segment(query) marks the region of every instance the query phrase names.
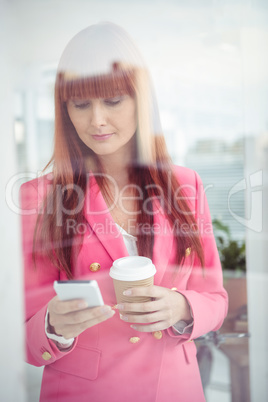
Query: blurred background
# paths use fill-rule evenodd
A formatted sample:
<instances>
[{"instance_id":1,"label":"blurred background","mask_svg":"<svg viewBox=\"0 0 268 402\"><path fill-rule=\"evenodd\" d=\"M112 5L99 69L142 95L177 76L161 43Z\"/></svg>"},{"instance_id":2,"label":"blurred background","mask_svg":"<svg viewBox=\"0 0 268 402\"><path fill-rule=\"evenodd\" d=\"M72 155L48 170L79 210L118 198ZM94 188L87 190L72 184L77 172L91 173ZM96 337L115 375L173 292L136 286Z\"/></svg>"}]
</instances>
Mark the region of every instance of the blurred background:
<instances>
[{"instance_id":1,"label":"blurred background","mask_svg":"<svg viewBox=\"0 0 268 402\"><path fill-rule=\"evenodd\" d=\"M22 267L18 202L18 190L21 183L36 177L48 162L52 152L54 124L53 88L58 60L67 42L79 31L89 25L101 21L112 21L124 27L134 39L143 54L152 76L158 100L163 129L169 150L174 162L195 169L203 180L210 207L224 274L224 282L230 298L229 314L219 333L210 334L197 341L199 363L207 401L231 402L268 401L268 348L266 340L268 332L267 297L268 273L267 259L268 221L268 27L268 2L264 0L137 0L133 2L100 0L96 2L91 0L0 0L0 43L1 55L0 68L1 164L0 179L3 195L1 202L1 245L2 269L0 299L1 347L0 399L4 401L38 401L42 369L23 364L23 336Z\"/></svg>"}]
</instances>

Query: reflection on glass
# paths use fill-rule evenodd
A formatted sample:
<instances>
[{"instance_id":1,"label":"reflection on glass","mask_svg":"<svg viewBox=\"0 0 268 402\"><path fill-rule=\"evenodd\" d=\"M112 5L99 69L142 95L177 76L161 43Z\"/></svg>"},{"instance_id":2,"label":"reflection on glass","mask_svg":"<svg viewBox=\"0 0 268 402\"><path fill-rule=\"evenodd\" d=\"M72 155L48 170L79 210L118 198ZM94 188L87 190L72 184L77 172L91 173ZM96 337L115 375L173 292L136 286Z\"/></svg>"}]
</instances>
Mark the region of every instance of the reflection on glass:
<instances>
[{"instance_id":1,"label":"reflection on glass","mask_svg":"<svg viewBox=\"0 0 268 402\"><path fill-rule=\"evenodd\" d=\"M162 13L160 18L155 9L150 9L155 21L161 22L156 29L160 32L161 23L165 27L164 34L157 36L159 41L144 39L145 55L150 58L153 53L157 57L151 59L152 71L159 103L161 118L168 148L174 162L191 167L198 171L203 181L213 218L217 219L229 228L231 239L241 247L245 236L245 227L229 213L227 202L229 190L246 177L248 182L248 188L236 193L231 200L231 210L239 217L250 218L250 211L243 206L249 187L249 176L258 170L260 161L265 160L266 118L266 105L267 79L263 47L267 25L265 21L265 4L260 2L237 6L229 4L223 6L220 2L210 7L201 6L197 9L189 6L173 5L173 11L166 22L166 16ZM53 91L51 87L55 77L55 68L46 64L40 68L40 77L32 98L28 94L30 88L19 90L20 106L16 107L16 120L14 124L14 133L17 146L19 171L39 172L45 166L51 155L53 144L54 122ZM206 397L209 402L221 397L230 400L230 385L238 381L228 370L230 359L225 357L211 346L210 351L213 355L213 363L210 379L206 387ZM253 232L249 229L247 245L254 249L254 256L248 263L253 269L254 274L263 268L262 260L263 249L259 249L262 243L256 240ZM254 389L261 388L261 380L255 373L262 357L257 351L257 343L261 344L260 334L253 333L254 350L252 354L253 364ZM242 304L245 304L245 287L243 283L243 290L230 290L229 296L233 299L235 294L241 294ZM251 281L252 294L260 293L260 287L254 288ZM248 352L240 352L240 358L247 360ZM155 26L148 25L145 29L155 33ZM238 319L234 331L243 324ZM245 317L244 311L236 311ZM159 58L159 48L163 49ZM258 60L262 60L257 68Z\"/></svg>"}]
</instances>

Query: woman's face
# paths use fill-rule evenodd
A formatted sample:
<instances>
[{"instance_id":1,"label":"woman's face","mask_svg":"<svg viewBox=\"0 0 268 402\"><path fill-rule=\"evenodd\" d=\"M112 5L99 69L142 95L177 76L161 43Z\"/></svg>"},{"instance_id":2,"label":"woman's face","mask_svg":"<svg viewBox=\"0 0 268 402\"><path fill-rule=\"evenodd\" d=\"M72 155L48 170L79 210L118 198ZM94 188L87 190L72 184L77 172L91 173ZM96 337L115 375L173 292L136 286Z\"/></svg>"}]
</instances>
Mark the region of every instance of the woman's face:
<instances>
[{"instance_id":1,"label":"woman's face","mask_svg":"<svg viewBox=\"0 0 268 402\"><path fill-rule=\"evenodd\" d=\"M100 156L110 155L119 151L125 152L130 144L130 140L134 135L137 125L136 120L136 106L135 101L130 95L123 95L112 98L105 99L101 98L87 99L80 100L76 99L67 101L67 108L69 116L73 124L80 139L96 154Z\"/></svg>"}]
</instances>

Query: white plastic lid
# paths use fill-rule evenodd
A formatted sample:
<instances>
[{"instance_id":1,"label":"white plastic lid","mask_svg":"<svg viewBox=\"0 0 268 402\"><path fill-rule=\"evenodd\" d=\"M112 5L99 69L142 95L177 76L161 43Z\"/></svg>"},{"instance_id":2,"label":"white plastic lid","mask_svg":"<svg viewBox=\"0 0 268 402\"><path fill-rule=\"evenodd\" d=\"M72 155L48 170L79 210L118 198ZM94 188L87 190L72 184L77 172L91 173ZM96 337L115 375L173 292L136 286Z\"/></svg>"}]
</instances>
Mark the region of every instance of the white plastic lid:
<instances>
[{"instance_id":1,"label":"white plastic lid","mask_svg":"<svg viewBox=\"0 0 268 402\"><path fill-rule=\"evenodd\" d=\"M109 273L112 278L117 280L128 281L133 281L146 279L154 275L156 271L155 267L150 258L139 256L129 256L118 259L114 261Z\"/></svg>"}]
</instances>

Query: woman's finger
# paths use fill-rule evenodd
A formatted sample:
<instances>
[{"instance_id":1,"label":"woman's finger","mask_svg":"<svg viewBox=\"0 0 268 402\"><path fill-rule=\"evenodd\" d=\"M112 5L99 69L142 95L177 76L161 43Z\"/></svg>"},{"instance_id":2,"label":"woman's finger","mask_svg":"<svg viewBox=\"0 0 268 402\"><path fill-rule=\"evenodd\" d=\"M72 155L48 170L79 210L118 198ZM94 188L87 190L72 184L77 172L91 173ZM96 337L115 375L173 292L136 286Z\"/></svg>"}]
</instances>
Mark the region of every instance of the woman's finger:
<instances>
[{"instance_id":1,"label":"woman's finger","mask_svg":"<svg viewBox=\"0 0 268 402\"><path fill-rule=\"evenodd\" d=\"M88 320L100 317L103 315L107 315L109 316L112 310L110 306L105 305L105 306L90 308L80 310L63 314L57 314L49 312L50 320L49 320L51 325L55 327L55 325L66 325L79 324L88 321Z\"/></svg>"},{"instance_id":2,"label":"woman's finger","mask_svg":"<svg viewBox=\"0 0 268 402\"><path fill-rule=\"evenodd\" d=\"M131 297L141 296L145 296L153 298L159 298L164 297L169 289L164 288L164 287L152 285L152 286L145 287L147 286L140 287L130 288L123 292L124 295Z\"/></svg>"},{"instance_id":3,"label":"woman's finger","mask_svg":"<svg viewBox=\"0 0 268 402\"><path fill-rule=\"evenodd\" d=\"M120 314L120 319L126 322L133 323L141 323L139 324L148 323L154 323L160 321L166 320L168 319L167 314L167 312L163 311L158 311L153 313L147 314Z\"/></svg>"},{"instance_id":4,"label":"woman's finger","mask_svg":"<svg viewBox=\"0 0 268 402\"><path fill-rule=\"evenodd\" d=\"M119 311L120 312L124 313L125 312L138 312L142 313L151 312L157 311L163 308L163 302L160 298L159 300L150 301L142 303L122 303L117 305L116 307Z\"/></svg>"},{"instance_id":5,"label":"woman's finger","mask_svg":"<svg viewBox=\"0 0 268 402\"><path fill-rule=\"evenodd\" d=\"M66 339L70 339L76 337L82 333L82 332L91 327L105 321L110 318L115 314L115 310L111 310L108 314L104 314L81 323L77 324L73 324L61 326L60 325L57 331L58 332Z\"/></svg>"},{"instance_id":6,"label":"woman's finger","mask_svg":"<svg viewBox=\"0 0 268 402\"><path fill-rule=\"evenodd\" d=\"M79 299L63 301L59 300L58 296L56 296L49 302L48 307L49 311L52 311L57 314L67 314L67 313L83 309L84 308L88 308L88 304L83 299Z\"/></svg>"}]
</instances>

